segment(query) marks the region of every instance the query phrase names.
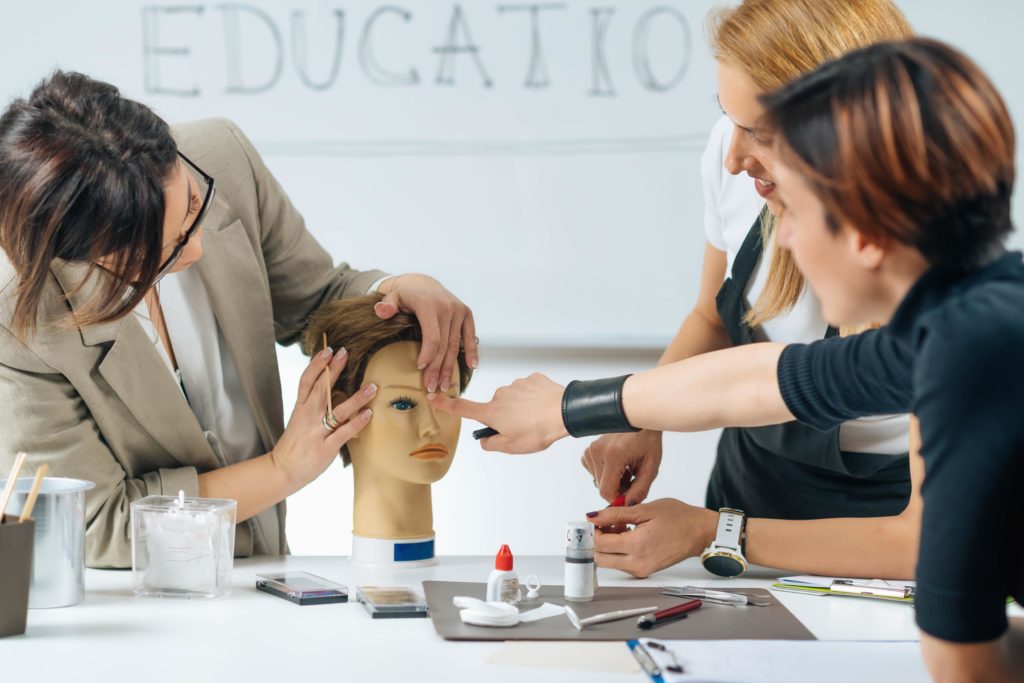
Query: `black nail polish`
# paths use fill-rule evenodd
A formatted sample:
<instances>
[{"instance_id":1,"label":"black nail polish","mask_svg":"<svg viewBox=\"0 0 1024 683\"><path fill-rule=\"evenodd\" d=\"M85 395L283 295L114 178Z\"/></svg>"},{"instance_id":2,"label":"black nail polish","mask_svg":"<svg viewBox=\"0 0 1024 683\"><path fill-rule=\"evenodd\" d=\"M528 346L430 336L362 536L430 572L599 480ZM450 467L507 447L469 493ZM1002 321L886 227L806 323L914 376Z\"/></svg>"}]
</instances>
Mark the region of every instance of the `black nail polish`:
<instances>
[{"instance_id":1,"label":"black nail polish","mask_svg":"<svg viewBox=\"0 0 1024 683\"><path fill-rule=\"evenodd\" d=\"M592 512L587 512L586 515L588 518L592 518L597 516L600 513L596 511Z\"/></svg>"}]
</instances>

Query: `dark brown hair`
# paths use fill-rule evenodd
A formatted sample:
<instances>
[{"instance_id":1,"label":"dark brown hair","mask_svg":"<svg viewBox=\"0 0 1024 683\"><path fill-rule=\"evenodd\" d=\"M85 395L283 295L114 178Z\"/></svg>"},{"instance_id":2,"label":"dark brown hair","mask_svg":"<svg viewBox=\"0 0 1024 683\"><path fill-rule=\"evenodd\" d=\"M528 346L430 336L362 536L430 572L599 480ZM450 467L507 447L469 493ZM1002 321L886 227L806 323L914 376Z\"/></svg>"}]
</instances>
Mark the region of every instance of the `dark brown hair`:
<instances>
[{"instance_id":1,"label":"dark brown hair","mask_svg":"<svg viewBox=\"0 0 1024 683\"><path fill-rule=\"evenodd\" d=\"M349 358L333 388L347 397L352 396L362 385L367 367L374 354L389 345L403 341L422 342L422 332L415 315L400 312L391 318L382 321L377 315L373 307L384 298L380 293L358 297L336 300L323 305L312 314L303 333L301 343L303 352L310 357L322 349L325 332L329 344L335 351L343 347L348 350ZM463 393L468 385L473 372L467 363L464 350L461 346L457 357L460 379L459 393ZM343 447L342 456L346 466L350 461L347 448Z\"/></svg>"},{"instance_id":2,"label":"dark brown hair","mask_svg":"<svg viewBox=\"0 0 1024 683\"><path fill-rule=\"evenodd\" d=\"M15 99L0 117L0 244L18 274L12 327L22 338L36 329L39 306L53 259L88 263L92 267L77 289L97 277L100 285L95 296L77 311L73 323L84 326L115 320L135 308L155 279L160 265L164 217L164 185L175 165L177 149L167 124L144 105L122 97L117 88L78 73L57 71L38 85L27 99ZM103 271L95 264L103 257L110 259L110 271Z\"/></svg>"},{"instance_id":3,"label":"dark brown hair","mask_svg":"<svg viewBox=\"0 0 1024 683\"><path fill-rule=\"evenodd\" d=\"M780 159L801 174L824 206L831 230L835 231L843 221L869 237L894 240L916 247L932 265L958 271L974 269L999 252L1013 228L1010 215L1010 197L1015 175L1015 135L1007 107L992 83L970 59L955 49L936 40L916 39L877 45L855 51L762 98L780 144Z\"/></svg>"}]
</instances>

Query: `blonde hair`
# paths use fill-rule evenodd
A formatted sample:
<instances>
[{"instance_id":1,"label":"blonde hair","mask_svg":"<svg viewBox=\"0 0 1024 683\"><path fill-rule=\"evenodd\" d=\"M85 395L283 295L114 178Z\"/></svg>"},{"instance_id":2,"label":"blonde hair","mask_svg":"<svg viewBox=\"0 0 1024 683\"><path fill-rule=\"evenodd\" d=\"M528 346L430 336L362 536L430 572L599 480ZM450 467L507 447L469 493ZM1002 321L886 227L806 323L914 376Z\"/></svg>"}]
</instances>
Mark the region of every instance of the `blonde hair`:
<instances>
[{"instance_id":1,"label":"blonde hair","mask_svg":"<svg viewBox=\"0 0 1024 683\"><path fill-rule=\"evenodd\" d=\"M712 10L708 17L708 30L712 51L715 59L740 71L764 92L774 90L821 65L855 49L878 43L904 39L913 36L912 28L901 11L889 0L745 0L739 6ZM762 213L762 241L769 264L765 287L743 319L748 326L755 327L788 311L796 304L804 289L804 280L789 251L774 247L775 217L766 210ZM847 335L867 328L841 331Z\"/></svg>"}]
</instances>

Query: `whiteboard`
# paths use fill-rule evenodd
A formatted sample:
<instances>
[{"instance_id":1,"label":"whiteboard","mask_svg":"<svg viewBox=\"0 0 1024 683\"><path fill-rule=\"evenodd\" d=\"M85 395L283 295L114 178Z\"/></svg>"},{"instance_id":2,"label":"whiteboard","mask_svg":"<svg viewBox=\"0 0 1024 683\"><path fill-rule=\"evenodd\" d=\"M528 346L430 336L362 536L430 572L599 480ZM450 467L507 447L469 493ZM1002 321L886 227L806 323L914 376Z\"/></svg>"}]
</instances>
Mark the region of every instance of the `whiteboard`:
<instances>
[{"instance_id":1,"label":"whiteboard","mask_svg":"<svg viewBox=\"0 0 1024 683\"><path fill-rule=\"evenodd\" d=\"M698 157L717 114L713 63L708 52L703 22L710 0L524 3L492 1L375 2L270 1L168 3L125 0L97 3L36 0L4 6L0 94L21 96L56 65L118 84L125 94L148 103L170 122L226 115L246 130L328 251L356 267L431 273L474 308L480 335L488 346L653 347L666 343L695 299L704 243ZM1024 11L1015 0L988 0L964 14L962 3L909 1L900 3L920 30L949 40L967 50L996 78L1020 122L1024 86L1004 51L1024 34ZM1015 215L1024 215L1018 195Z\"/></svg>"}]
</instances>

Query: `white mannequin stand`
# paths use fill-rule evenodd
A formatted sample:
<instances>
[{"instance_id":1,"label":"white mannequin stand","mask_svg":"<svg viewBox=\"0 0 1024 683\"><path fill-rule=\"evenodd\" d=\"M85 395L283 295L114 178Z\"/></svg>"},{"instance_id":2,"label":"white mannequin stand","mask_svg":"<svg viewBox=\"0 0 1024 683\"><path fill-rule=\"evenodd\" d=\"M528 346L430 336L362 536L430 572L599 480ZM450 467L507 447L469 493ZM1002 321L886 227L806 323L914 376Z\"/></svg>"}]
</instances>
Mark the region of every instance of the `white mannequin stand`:
<instances>
[{"instance_id":1,"label":"white mannequin stand","mask_svg":"<svg viewBox=\"0 0 1024 683\"><path fill-rule=\"evenodd\" d=\"M434 549L435 536L397 540L374 538L353 534L353 539L351 560L355 563L370 566L384 566L398 568L404 567L413 568L432 566L438 563Z\"/></svg>"}]
</instances>

